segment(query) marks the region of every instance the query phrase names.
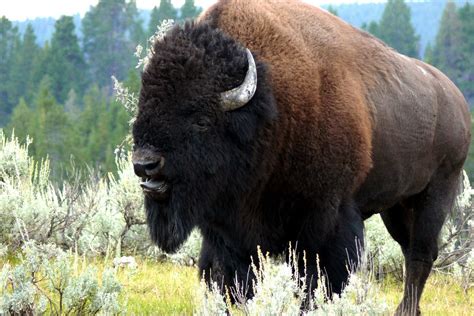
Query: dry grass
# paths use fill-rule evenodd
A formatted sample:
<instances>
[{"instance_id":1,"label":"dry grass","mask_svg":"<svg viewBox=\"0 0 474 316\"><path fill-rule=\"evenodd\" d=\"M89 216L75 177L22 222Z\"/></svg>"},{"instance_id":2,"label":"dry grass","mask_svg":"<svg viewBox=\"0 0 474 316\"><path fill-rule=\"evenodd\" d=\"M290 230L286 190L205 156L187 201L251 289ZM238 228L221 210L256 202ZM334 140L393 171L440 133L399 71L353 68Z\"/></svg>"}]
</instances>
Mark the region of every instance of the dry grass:
<instances>
[{"instance_id":1,"label":"dry grass","mask_svg":"<svg viewBox=\"0 0 474 316\"><path fill-rule=\"evenodd\" d=\"M122 299L126 300L127 314L142 315L187 315L192 314L195 304L196 291L199 291L199 282L196 268L175 265L168 263L158 263L148 260L138 262L138 268L136 272L120 271L119 276L124 288Z\"/></svg>"},{"instance_id":2,"label":"dry grass","mask_svg":"<svg viewBox=\"0 0 474 316\"><path fill-rule=\"evenodd\" d=\"M124 296L127 300L128 313L139 315L184 315L192 314L196 301L196 293L199 289L199 282L196 268L179 266L168 263L159 263L148 261L139 262L138 272L128 277L126 272L122 272L120 277L124 284ZM474 293L472 289L466 294L461 287L452 277L434 273L428 280L421 304L423 315L473 315L474 307ZM382 283L383 295L388 303L395 309L402 296L402 284L391 278L386 278Z\"/></svg>"},{"instance_id":3,"label":"dry grass","mask_svg":"<svg viewBox=\"0 0 474 316\"><path fill-rule=\"evenodd\" d=\"M421 302L421 310L424 315L474 315L474 293L473 288L465 294L461 287L453 277L437 273L433 273L429 278L425 288ZM385 296L388 303L395 309L402 297L403 291L403 287L401 283L390 278L386 278L382 283L383 295Z\"/></svg>"}]
</instances>

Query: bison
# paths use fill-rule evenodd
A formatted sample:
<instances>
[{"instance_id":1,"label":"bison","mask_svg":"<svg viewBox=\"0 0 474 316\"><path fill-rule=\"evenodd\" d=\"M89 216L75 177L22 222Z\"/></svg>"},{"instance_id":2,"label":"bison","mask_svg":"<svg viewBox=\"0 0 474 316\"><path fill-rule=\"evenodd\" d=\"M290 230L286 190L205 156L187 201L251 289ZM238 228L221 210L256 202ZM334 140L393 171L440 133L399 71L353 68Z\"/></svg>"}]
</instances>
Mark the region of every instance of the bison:
<instances>
[{"instance_id":1,"label":"bison","mask_svg":"<svg viewBox=\"0 0 474 316\"><path fill-rule=\"evenodd\" d=\"M231 287L236 279L244 283L249 277L249 265L259 245L263 252L283 254L290 243L296 244L298 253L307 253L307 275L315 286L316 254L334 292L339 294L348 277L347 264L358 261L357 243L363 241L363 220L379 212L390 234L400 245L405 256L406 274L404 297L397 310L400 315L411 309L419 310L418 302L438 251L437 240L445 218L452 206L470 141L470 117L465 99L452 82L438 70L420 61L403 56L372 36L351 26L328 12L295 0L283 1L221 0L202 14L197 21L174 27L154 45L154 54L143 73L138 112L133 128L134 147L133 160L135 172L142 180L148 226L152 240L165 251L173 252L185 241L193 228L198 227L204 237L198 267L209 283L214 280Z\"/></svg>"}]
</instances>

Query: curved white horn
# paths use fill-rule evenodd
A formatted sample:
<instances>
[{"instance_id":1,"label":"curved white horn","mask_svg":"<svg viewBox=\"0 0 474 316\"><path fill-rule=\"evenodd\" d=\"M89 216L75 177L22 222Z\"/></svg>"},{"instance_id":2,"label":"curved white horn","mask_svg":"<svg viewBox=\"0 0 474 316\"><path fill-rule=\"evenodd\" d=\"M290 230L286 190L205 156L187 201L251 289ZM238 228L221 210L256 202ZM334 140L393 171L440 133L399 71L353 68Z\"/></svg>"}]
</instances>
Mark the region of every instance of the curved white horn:
<instances>
[{"instance_id":1,"label":"curved white horn","mask_svg":"<svg viewBox=\"0 0 474 316\"><path fill-rule=\"evenodd\" d=\"M237 109L243 106L249 102L254 95L257 87L257 76L256 65L252 54L249 49L246 49L247 56L248 62L248 68L246 76L242 84L239 86L228 91L221 93L221 99L222 105L225 111L229 111Z\"/></svg>"}]
</instances>

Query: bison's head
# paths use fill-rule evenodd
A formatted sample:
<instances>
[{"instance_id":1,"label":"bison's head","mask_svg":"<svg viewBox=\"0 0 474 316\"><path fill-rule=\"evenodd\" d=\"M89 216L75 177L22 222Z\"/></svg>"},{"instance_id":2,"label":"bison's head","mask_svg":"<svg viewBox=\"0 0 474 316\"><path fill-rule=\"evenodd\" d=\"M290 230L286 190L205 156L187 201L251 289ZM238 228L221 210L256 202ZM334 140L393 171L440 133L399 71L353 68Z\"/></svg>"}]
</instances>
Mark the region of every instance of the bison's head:
<instances>
[{"instance_id":1,"label":"bison's head","mask_svg":"<svg viewBox=\"0 0 474 316\"><path fill-rule=\"evenodd\" d=\"M143 74L138 113L133 129L135 147L133 159L136 174L142 178L142 186L145 196L145 204L151 237L163 250L170 252L175 251L187 237L194 226L208 223L221 224L230 219L240 203L247 199L265 179L271 160L268 156L272 149L273 122L276 116L276 109L264 63L255 62L251 52L219 30L205 24L188 23L183 27L176 26L161 40L156 43L154 49L155 53Z\"/></svg>"}]
</instances>

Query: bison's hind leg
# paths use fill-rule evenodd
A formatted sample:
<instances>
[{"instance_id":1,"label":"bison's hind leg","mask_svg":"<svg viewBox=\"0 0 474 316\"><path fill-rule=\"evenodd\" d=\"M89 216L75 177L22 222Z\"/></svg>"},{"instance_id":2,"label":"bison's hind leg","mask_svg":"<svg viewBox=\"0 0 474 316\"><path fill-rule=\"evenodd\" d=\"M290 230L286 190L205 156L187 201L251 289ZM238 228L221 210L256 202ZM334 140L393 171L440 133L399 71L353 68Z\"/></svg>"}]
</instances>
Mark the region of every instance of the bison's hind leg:
<instances>
[{"instance_id":1,"label":"bison's hind leg","mask_svg":"<svg viewBox=\"0 0 474 316\"><path fill-rule=\"evenodd\" d=\"M382 218L388 230L394 239L401 245L405 258L406 273L403 299L396 311L396 315L411 315L420 313L419 303L425 283L431 271L433 263L438 255L438 240L442 226L448 213L453 206L455 196L457 192L461 171L449 172L440 168L432 178L427 187L419 194L409 199L409 203L405 205L400 204L382 213Z\"/></svg>"}]
</instances>

